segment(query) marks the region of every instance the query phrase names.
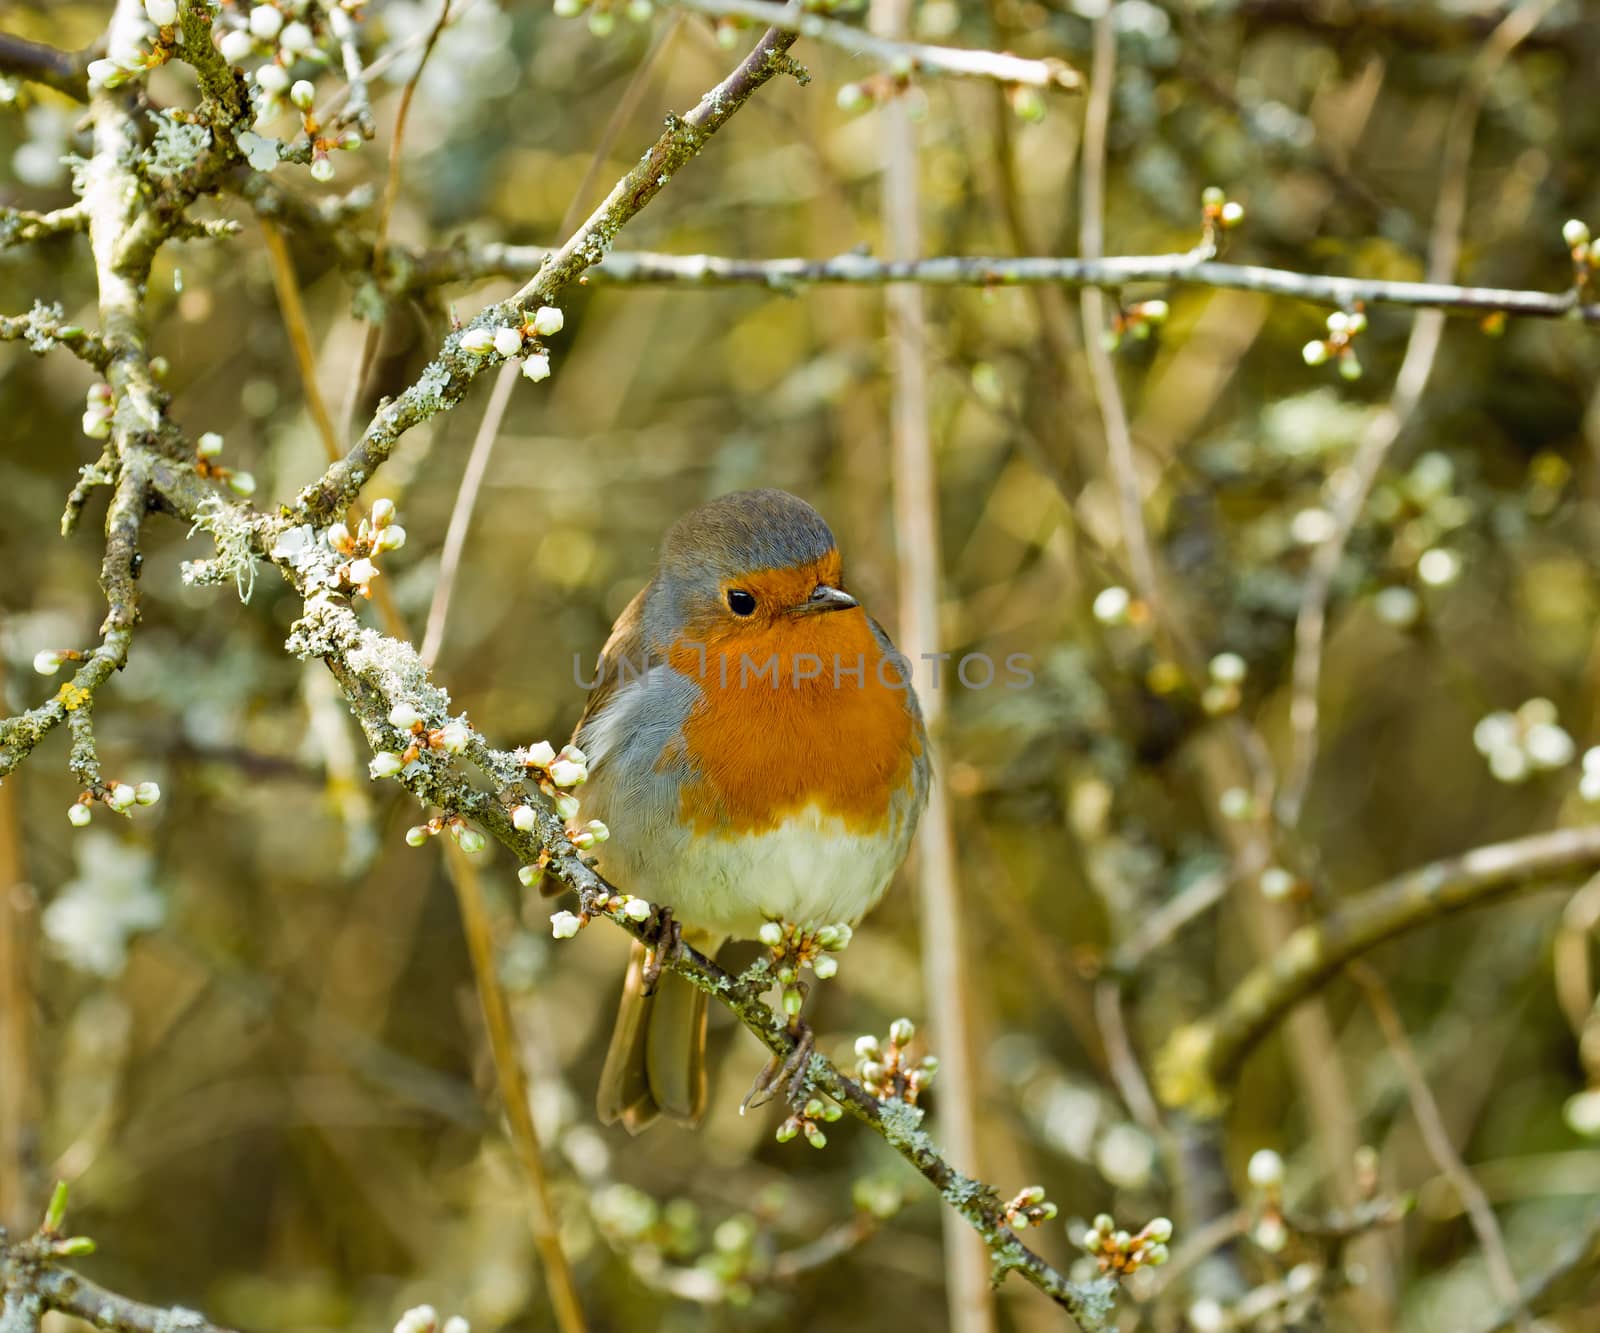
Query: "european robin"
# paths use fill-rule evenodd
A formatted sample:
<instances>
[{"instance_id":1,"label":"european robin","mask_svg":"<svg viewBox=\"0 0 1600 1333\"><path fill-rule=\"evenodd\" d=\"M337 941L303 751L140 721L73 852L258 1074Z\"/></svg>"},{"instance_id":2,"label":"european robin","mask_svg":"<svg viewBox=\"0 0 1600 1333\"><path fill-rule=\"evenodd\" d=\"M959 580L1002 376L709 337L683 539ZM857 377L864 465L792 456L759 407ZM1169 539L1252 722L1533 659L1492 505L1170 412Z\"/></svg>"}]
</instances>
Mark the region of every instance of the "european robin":
<instances>
[{"instance_id":1,"label":"european robin","mask_svg":"<svg viewBox=\"0 0 1600 1333\"><path fill-rule=\"evenodd\" d=\"M727 494L687 513L666 534L655 575L619 616L601 655L599 672L573 740L589 759L582 809L610 826L600 869L628 891L670 911L685 940L711 957L726 939L754 939L768 920L807 926L857 922L878 903L909 847L930 783L926 737L907 662L845 587L840 554L828 525L808 503L778 489ZM638 1133L662 1115L694 1125L706 1108L706 996L671 972L648 985L645 946L635 943L597 1097L599 1117Z\"/></svg>"}]
</instances>

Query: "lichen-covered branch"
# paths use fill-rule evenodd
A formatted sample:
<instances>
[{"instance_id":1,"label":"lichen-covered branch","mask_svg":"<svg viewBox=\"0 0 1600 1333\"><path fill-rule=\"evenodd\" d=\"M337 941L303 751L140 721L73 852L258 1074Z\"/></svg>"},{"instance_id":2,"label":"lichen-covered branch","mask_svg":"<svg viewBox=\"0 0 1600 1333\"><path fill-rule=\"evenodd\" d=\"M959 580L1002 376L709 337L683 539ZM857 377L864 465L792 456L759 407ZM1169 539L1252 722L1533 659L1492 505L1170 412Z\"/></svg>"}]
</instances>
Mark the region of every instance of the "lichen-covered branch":
<instances>
[{"instance_id":1,"label":"lichen-covered branch","mask_svg":"<svg viewBox=\"0 0 1600 1333\"><path fill-rule=\"evenodd\" d=\"M670 117L665 131L572 236L543 263L533 278L510 299L485 308L464 328L453 332L419 378L396 399L382 406L353 449L298 496L297 513L303 518L323 522L349 503L410 428L459 403L479 373L492 363L462 346L462 335L471 330L491 330L524 318L533 309L553 299L567 284L606 255L621 228L651 201L670 177L696 157L710 138L768 81L793 67L786 54L796 35L774 29L764 34L737 68L683 117Z\"/></svg>"},{"instance_id":2,"label":"lichen-covered branch","mask_svg":"<svg viewBox=\"0 0 1600 1333\"><path fill-rule=\"evenodd\" d=\"M1166 1104L1209 1116L1222 1109L1227 1091L1249 1053L1294 1007L1317 993L1347 962L1400 935L1458 911L1489 904L1558 876L1600 866L1600 826L1559 830L1483 847L1414 869L1349 900L1326 917L1296 930L1278 951L1247 974L1209 1017L1181 1028L1170 1037L1157 1059L1157 1089Z\"/></svg>"},{"instance_id":3,"label":"lichen-covered branch","mask_svg":"<svg viewBox=\"0 0 1600 1333\"><path fill-rule=\"evenodd\" d=\"M108 1333L232 1333L227 1329L211 1322L198 1312L180 1307L155 1307L121 1296L52 1261L29 1256L19 1247L8 1247L0 1237L0 1295L4 1302L0 1320L0 1333L37 1333L43 1313L50 1311L72 1316Z\"/></svg>"},{"instance_id":4,"label":"lichen-covered branch","mask_svg":"<svg viewBox=\"0 0 1600 1333\"><path fill-rule=\"evenodd\" d=\"M590 276L612 283L696 286L749 285L784 290L816 285L880 285L896 283L987 288L1041 285L1112 288L1149 283L1244 291L1289 298L1341 310L1359 305L1441 309L1459 315L1505 314L1539 318L1575 318L1587 323L1600 322L1600 303L1582 301L1574 289L1562 293L1316 274L1209 260L1198 252L1108 258L943 256L911 261L884 260L856 252L827 259L790 258L762 259L617 251L594 266ZM427 252L413 256L402 286L413 289L495 277L523 278L538 272L550 252L535 246L489 245Z\"/></svg>"},{"instance_id":5,"label":"lichen-covered branch","mask_svg":"<svg viewBox=\"0 0 1600 1333\"><path fill-rule=\"evenodd\" d=\"M995 80L1003 84L1076 89L1081 85L1078 73L1060 59L1028 59L1004 53L929 45L879 36L852 25L807 11L798 5L784 5L768 0L670 0L674 4L709 16L746 19L831 45L858 56L869 57L893 74L904 76L920 72Z\"/></svg>"}]
</instances>

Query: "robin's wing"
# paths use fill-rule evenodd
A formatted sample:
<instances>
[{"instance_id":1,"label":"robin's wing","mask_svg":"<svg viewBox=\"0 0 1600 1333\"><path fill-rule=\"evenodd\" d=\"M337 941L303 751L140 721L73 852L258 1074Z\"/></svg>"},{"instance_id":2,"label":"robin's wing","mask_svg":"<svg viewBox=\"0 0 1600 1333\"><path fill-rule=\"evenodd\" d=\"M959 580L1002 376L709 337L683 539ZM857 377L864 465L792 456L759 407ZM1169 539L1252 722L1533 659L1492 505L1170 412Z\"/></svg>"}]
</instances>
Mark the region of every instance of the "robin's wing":
<instances>
[{"instance_id":1,"label":"robin's wing","mask_svg":"<svg viewBox=\"0 0 1600 1333\"><path fill-rule=\"evenodd\" d=\"M909 789L897 796L892 806L895 822L894 834L901 857L905 854L926 803L933 776L929 740L919 702L912 684L913 672L909 660L900 654L882 625L870 616L867 621L882 652L899 660L905 682L904 703L913 720L913 730L917 751L913 759L911 783Z\"/></svg>"},{"instance_id":2,"label":"robin's wing","mask_svg":"<svg viewBox=\"0 0 1600 1333\"><path fill-rule=\"evenodd\" d=\"M575 734L581 733L589 722L602 711L618 689L647 669L647 644L643 627L643 609L649 588L647 584L630 602L617 619L600 655L598 666L598 677L589 694Z\"/></svg>"}]
</instances>

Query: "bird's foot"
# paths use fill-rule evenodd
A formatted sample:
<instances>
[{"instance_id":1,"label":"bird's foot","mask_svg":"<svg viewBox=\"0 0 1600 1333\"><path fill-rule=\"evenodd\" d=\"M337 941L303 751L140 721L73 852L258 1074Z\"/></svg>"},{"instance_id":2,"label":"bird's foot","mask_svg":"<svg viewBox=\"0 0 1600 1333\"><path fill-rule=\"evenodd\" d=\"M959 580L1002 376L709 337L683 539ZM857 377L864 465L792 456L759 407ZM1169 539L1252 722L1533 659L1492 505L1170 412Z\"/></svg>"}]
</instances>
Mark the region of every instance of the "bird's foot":
<instances>
[{"instance_id":1,"label":"bird's foot","mask_svg":"<svg viewBox=\"0 0 1600 1333\"><path fill-rule=\"evenodd\" d=\"M666 958L677 951L681 943L682 931L681 925L673 918L670 907L663 906L659 909L653 934L641 973L642 993L647 996L653 994L661 975Z\"/></svg>"},{"instance_id":2,"label":"bird's foot","mask_svg":"<svg viewBox=\"0 0 1600 1333\"><path fill-rule=\"evenodd\" d=\"M810 1060L815 1048L815 1037L809 1026L795 1017L788 1026L795 1043L785 1057L773 1056L754 1082L741 1105L740 1111L768 1104L781 1089L791 1105L803 1105L809 1088Z\"/></svg>"}]
</instances>

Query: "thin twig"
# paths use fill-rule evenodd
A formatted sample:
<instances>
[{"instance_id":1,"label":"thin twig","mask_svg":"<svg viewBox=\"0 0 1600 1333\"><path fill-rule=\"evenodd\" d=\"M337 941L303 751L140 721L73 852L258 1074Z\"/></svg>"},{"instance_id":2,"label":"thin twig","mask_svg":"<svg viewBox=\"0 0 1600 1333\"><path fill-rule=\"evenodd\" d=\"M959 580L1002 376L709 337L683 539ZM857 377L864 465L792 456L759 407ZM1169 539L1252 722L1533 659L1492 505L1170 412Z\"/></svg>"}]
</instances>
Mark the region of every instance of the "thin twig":
<instances>
[{"instance_id":1,"label":"thin twig","mask_svg":"<svg viewBox=\"0 0 1600 1333\"><path fill-rule=\"evenodd\" d=\"M87 67L92 53L88 51L68 52L10 34L0 33L0 74L12 75L50 87L79 102L86 101L88 94Z\"/></svg>"},{"instance_id":2,"label":"thin twig","mask_svg":"<svg viewBox=\"0 0 1600 1333\"><path fill-rule=\"evenodd\" d=\"M942 562L938 517L938 493L928 410L927 341L922 291L915 287L896 287L885 294L890 363L892 498L898 560L899 644L911 661L938 648L938 604ZM940 1126L956 1157L976 1165L979 1151L975 1098L979 1080L974 1070L959 878L951 811L942 782L932 786L916 839L916 876L921 907L922 981L932 1029L948 1076L939 1104ZM879 201L887 245L896 260L913 261L921 251L918 134L905 100L896 98L882 108L885 165ZM996 1326L986 1250L953 1213L944 1216L946 1295L950 1328L957 1333L988 1333ZM906 36L910 17L910 0L872 0L869 18L873 33L894 43ZM922 699L932 763L938 770L944 696L936 689Z\"/></svg>"},{"instance_id":3,"label":"thin twig","mask_svg":"<svg viewBox=\"0 0 1600 1333\"><path fill-rule=\"evenodd\" d=\"M1387 988L1376 971L1359 959L1345 970L1364 995L1377 1020L1406 1086L1414 1116L1431 1159L1455 1189L1483 1249L1489 1280L1501 1305L1515 1309L1517 1328L1527 1330L1528 1315L1518 1307L1519 1293L1516 1279L1498 1223L1485 1193L1454 1147L1440 1110Z\"/></svg>"},{"instance_id":4,"label":"thin twig","mask_svg":"<svg viewBox=\"0 0 1600 1333\"><path fill-rule=\"evenodd\" d=\"M668 0L672 3L714 17L743 18L831 45L858 56L867 56L896 74L920 72L997 80L1005 84L1076 89L1079 85L1079 75L1062 59L1025 59L1002 53L933 46L885 36L875 24L872 32L804 10L797 4L780 4L765 0Z\"/></svg>"}]
</instances>

